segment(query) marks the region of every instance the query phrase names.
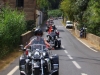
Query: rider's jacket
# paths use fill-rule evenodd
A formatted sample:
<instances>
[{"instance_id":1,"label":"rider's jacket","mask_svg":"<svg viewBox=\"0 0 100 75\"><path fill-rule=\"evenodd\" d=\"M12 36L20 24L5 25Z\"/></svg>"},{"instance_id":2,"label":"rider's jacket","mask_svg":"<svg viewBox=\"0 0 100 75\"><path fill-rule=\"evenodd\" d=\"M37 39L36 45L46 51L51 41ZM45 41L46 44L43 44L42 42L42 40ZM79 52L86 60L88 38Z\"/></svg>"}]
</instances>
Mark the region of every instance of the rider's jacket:
<instances>
[{"instance_id":1,"label":"rider's jacket","mask_svg":"<svg viewBox=\"0 0 100 75\"><path fill-rule=\"evenodd\" d=\"M51 33L52 27L51 25L48 31L49 35Z\"/></svg>"},{"instance_id":2,"label":"rider's jacket","mask_svg":"<svg viewBox=\"0 0 100 75\"><path fill-rule=\"evenodd\" d=\"M51 36L53 37L57 34L55 32L51 32L50 35Z\"/></svg>"}]
</instances>

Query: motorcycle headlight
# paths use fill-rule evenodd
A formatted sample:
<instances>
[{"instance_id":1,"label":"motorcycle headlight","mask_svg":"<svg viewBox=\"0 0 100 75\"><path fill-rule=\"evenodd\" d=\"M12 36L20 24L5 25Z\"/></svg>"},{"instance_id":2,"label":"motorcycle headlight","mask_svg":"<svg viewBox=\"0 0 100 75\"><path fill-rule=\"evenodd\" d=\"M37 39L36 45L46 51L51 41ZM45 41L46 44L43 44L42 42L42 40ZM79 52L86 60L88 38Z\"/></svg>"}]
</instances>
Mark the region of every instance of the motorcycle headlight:
<instances>
[{"instance_id":1,"label":"motorcycle headlight","mask_svg":"<svg viewBox=\"0 0 100 75\"><path fill-rule=\"evenodd\" d=\"M41 53L44 55L42 56L46 56L46 53L45 52Z\"/></svg>"},{"instance_id":2,"label":"motorcycle headlight","mask_svg":"<svg viewBox=\"0 0 100 75\"><path fill-rule=\"evenodd\" d=\"M34 58L39 58L40 56L40 54L37 50L34 54Z\"/></svg>"}]
</instances>

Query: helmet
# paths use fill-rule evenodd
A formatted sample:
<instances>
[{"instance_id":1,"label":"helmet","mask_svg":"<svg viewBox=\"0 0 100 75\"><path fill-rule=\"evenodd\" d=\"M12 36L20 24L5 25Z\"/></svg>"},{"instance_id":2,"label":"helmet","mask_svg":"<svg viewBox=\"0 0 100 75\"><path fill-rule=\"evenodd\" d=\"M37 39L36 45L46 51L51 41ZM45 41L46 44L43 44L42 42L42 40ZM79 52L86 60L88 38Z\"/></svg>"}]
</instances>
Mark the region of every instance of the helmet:
<instances>
[{"instance_id":1,"label":"helmet","mask_svg":"<svg viewBox=\"0 0 100 75\"><path fill-rule=\"evenodd\" d=\"M52 27L55 27L55 25L52 25Z\"/></svg>"},{"instance_id":2,"label":"helmet","mask_svg":"<svg viewBox=\"0 0 100 75\"><path fill-rule=\"evenodd\" d=\"M37 36L37 35L42 36L43 35L43 31L41 29L37 29L34 31L34 35Z\"/></svg>"}]
</instances>

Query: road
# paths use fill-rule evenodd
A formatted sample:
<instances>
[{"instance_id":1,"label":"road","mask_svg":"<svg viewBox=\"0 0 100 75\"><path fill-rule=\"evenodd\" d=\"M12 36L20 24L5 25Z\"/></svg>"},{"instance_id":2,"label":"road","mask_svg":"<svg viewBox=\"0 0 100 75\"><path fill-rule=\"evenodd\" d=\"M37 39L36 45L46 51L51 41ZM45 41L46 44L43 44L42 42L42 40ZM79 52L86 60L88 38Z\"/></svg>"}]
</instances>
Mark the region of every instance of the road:
<instances>
[{"instance_id":1,"label":"road","mask_svg":"<svg viewBox=\"0 0 100 75\"><path fill-rule=\"evenodd\" d=\"M52 53L55 53L59 55L59 75L100 75L100 52L96 52L92 50L86 46L78 40L70 33L68 29L67 29L62 25L61 20L55 20L54 23L56 26L60 33L60 38L62 42L62 47L61 49L53 50L52 49ZM19 58L18 58L7 67L6 68L6 69L0 72L0 75L19 75L18 64L19 60L18 62ZM44 32L44 37L46 36L46 32Z\"/></svg>"}]
</instances>

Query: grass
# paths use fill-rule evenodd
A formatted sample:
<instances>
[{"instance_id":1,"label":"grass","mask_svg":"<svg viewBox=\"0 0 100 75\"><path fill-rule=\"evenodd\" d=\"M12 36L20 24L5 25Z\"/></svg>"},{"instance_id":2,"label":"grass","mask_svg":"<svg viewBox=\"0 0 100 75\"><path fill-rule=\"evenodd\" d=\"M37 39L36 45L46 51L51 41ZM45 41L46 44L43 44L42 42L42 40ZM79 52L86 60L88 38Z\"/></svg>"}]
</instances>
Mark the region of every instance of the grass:
<instances>
[{"instance_id":1,"label":"grass","mask_svg":"<svg viewBox=\"0 0 100 75\"><path fill-rule=\"evenodd\" d=\"M18 50L20 49L16 49L15 51L9 54L1 59L0 60L0 71L4 69L12 62L19 56L23 53L20 51Z\"/></svg>"}]
</instances>

